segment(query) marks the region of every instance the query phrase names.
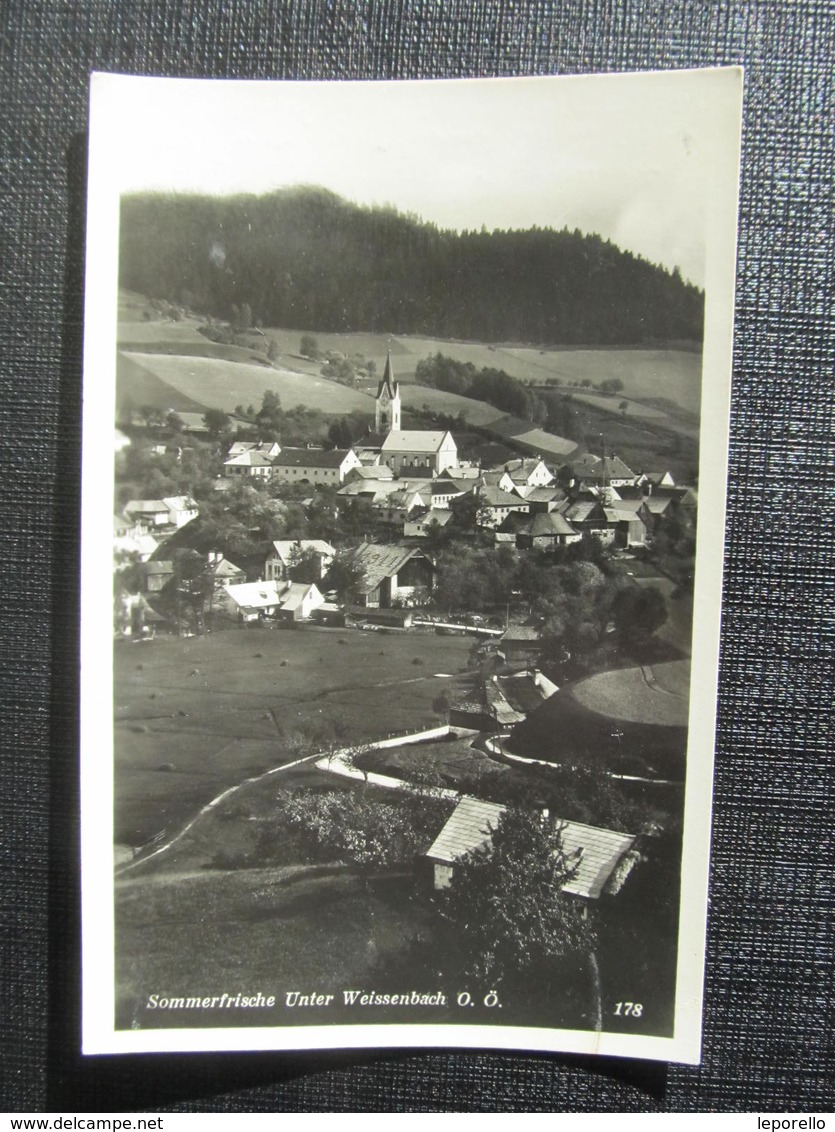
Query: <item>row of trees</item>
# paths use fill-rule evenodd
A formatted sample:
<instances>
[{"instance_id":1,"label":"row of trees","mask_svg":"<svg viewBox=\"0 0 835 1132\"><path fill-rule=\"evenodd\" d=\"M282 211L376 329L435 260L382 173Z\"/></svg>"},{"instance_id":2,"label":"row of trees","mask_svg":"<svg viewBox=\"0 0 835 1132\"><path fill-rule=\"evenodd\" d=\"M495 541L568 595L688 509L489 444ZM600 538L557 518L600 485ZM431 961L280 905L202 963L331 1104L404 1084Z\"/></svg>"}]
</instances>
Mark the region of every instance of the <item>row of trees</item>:
<instances>
[{"instance_id":1,"label":"row of trees","mask_svg":"<svg viewBox=\"0 0 835 1132\"><path fill-rule=\"evenodd\" d=\"M124 287L179 303L187 294L194 308L228 320L233 306L257 312L266 325L328 331L365 329L378 332L430 334L441 337L550 343L626 344L662 339L701 340L704 294L674 272L657 267L601 238L576 231L543 229L454 232L386 208L358 207L325 190L307 187L281 190L264 196L213 197L183 194L139 194L123 197L120 233L120 283Z\"/></svg>"},{"instance_id":2,"label":"row of trees","mask_svg":"<svg viewBox=\"0 0 835 1132\"><path fill-rule=\"evenodd\" d=\"M415 373L417 382L431 387L486 402L502 412L522 418L571 440L581 440L582 423L569 395L558 392L555 387L536 389L500 369L484 367L480 370L470 362L461 362L437 352L418 362Z\"/></svg>"}]
</instances>

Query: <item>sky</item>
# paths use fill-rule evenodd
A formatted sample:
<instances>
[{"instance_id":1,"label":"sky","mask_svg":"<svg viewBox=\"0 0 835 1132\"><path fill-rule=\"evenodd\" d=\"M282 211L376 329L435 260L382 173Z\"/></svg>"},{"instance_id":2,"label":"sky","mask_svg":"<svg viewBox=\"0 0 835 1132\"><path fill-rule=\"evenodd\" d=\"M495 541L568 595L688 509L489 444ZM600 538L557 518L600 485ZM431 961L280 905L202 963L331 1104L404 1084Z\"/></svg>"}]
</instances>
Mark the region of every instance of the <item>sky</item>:
<instances>
[{"instance_id":1,"label":"sky","mask_svg":"<svg viewBox=\"0 0 835 1132\"><path fill-rule=\"evenodd\" d=\"M720 142L729 71L692 71L585 77L404 82L315 83L153 79L100 76L95 78L119 124L112 156L121 191L146 190L259 193L294 184L319 184L358 204L388 204L453 229L555 227L593 232L670 269L678 266L684 277L701 286L704 282L705 222L715 148Z\"/></svg>"}]
</instances>

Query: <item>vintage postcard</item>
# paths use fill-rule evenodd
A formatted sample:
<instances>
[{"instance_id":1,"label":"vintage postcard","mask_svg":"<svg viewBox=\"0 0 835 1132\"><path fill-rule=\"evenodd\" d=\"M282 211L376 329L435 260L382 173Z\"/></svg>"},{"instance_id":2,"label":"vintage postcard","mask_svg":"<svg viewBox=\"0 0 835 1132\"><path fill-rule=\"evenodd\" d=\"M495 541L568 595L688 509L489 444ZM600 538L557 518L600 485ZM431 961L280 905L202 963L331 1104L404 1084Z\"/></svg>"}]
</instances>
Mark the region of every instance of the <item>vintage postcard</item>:
<instances>
[{"instance_id":1,"label":"vintage postcard","mask_svg":"<svg viewBox=\"0 0 835 1132\"><path fill-rule=\"evenodd\" d=\"M84 394L82 659L83 1047L86 1053L409 1046L492 1047L699 1061L725 502L742 71L726 69L562 78L377 83L263 83L92 76Z\"/></svg>"}]
</instances>

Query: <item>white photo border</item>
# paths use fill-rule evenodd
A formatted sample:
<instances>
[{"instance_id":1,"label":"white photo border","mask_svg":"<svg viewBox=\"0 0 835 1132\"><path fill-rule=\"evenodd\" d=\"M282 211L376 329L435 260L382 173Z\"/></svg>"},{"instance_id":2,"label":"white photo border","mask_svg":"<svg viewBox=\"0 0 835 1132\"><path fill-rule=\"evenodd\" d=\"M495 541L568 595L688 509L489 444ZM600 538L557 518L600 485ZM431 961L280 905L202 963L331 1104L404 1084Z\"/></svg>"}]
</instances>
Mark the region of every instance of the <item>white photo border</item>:
<instances>
[{"instance_id":1,"label":"white photo border","mask_svg":"<svg viewBox=\"0 0 835 1132\"><path fill-rule=\"evenodd\" d=\"M140 104L153 83L169 97L183 84L213 87L213 97L239 81L147 78L96 73L91 80L83 399L81 647L82 1034L84 1054L415 1047L481 1048L624 1056L697 1064L700 1059L702 1006L724 535L743 73L739 67L706 70L532 79L431 80L433 84L577 83L578 92L597 82L659 84L693 83L694 97L705 97L715 109L716 135L707 141L710 163L706 207L705 309L696 584L687 764L675 1027L673 1038L489 1025L392 1024L115 1030L113 835L112 622L110 602L101 600L113 587L109 518L113 514L112 433L114 417L120 197L124 191L122 106ZM283 88L288 99L304 99L335 83L247 83L251 87ZM350 84L374 89L385 99L387 83ZM425 89L428 81L404 85Z\"/></svg>"}]
</instances>

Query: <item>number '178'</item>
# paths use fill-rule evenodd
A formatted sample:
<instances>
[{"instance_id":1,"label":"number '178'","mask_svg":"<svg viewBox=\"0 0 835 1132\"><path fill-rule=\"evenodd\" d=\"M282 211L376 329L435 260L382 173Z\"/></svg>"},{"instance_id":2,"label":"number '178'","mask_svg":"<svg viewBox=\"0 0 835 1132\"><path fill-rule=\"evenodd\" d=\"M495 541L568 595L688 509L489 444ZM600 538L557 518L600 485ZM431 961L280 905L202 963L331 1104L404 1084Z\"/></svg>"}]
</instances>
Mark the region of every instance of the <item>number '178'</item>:
<instances>
[{"instance_id":1,"label":"number '178'","mask_svg":"<svg viewBox=\"0 0 835 1132\"><path fill-rule=\"evenodd\" d=\"M614 1014L620 1016L641 1017L643 1010L643 1004L628 1001L616 1003Z\"/></svg>"}]
</instances>

